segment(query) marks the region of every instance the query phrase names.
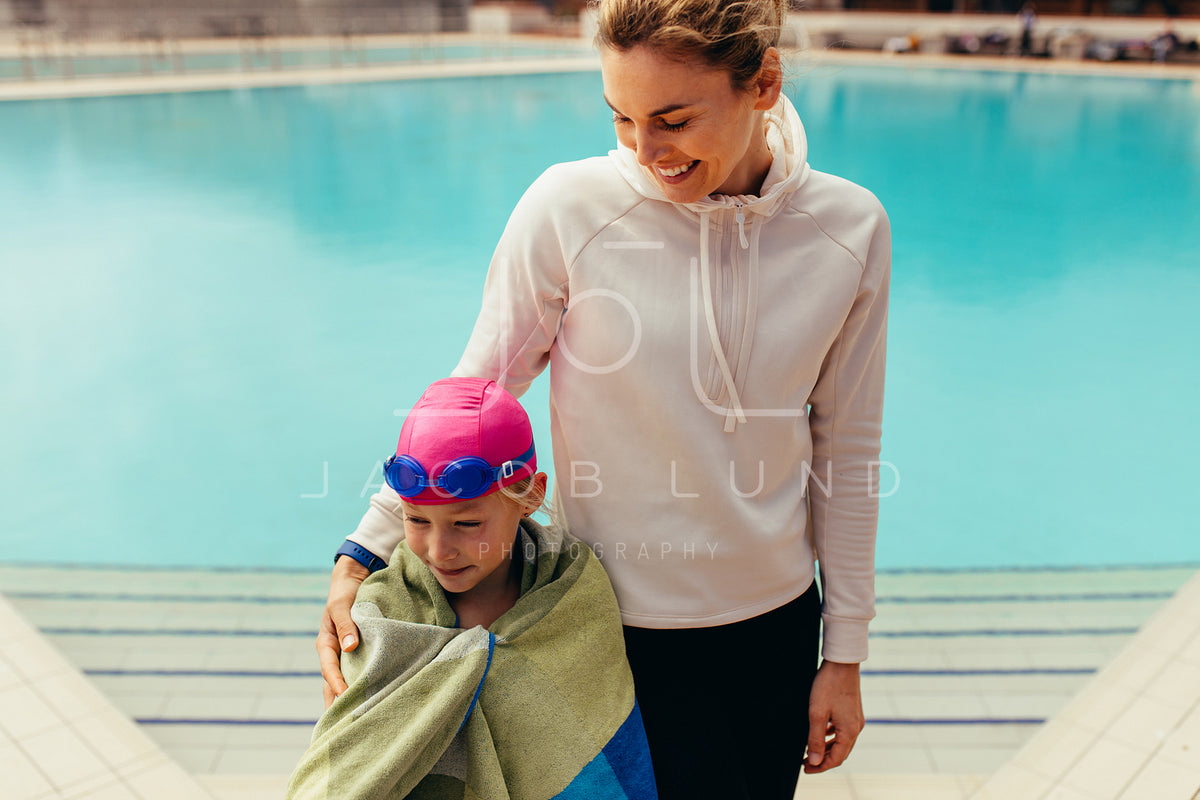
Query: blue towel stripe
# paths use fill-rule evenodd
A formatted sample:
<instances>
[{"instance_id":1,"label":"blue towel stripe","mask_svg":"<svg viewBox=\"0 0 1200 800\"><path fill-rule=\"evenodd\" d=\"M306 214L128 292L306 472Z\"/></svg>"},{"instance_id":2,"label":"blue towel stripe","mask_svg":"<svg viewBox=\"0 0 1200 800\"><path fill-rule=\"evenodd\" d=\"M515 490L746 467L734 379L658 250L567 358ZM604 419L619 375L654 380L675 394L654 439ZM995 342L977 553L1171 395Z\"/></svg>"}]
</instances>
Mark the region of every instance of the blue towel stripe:
<instances>
[{"instance_id":1,"label":"blue towel stripe","mask_svg":"<svg viewBox=\"0 0 1200 800\"><path fill-rule=\"evenodd\" d=\"M479 681L479 682L463 720L459 727L458 731L462 730L474 709L477 703L492 662L495 646L495 635L489 631L488 634L488 655L484 672Z\"/></svg>"},{"instance_id":2,"label":"blue towel stripe","mask_svg":"<svg viewBox=\"0 0 1200 800\"><path fill-rule=\"evenodd\" d=\"M636 703L625 721L597 756L583 768L575 779L553 800L656 800L657 791L640 709Z\"/></svg>"}]
</instances>

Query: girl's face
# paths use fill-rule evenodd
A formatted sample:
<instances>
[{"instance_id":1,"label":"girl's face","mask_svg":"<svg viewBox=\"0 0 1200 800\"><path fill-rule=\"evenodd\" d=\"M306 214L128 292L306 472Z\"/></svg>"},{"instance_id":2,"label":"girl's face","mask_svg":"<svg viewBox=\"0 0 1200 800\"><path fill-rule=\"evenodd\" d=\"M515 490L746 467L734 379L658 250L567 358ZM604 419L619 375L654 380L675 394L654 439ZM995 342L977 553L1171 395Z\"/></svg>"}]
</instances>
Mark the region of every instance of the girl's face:
<instances>
[{"instance_id":1,"label":"girl's face","mask_svg":"<svg viewBox=\"0 0 1200 800\"><path fill-rule=\"evenodd\" d=\"M627 51L605 48L601 56L605 100L614 111L614 122L619 142L636 153L638 160L670 201L681 203L693 202L715 193L730 195L758 194L771 162L760 113L774 106L781 87L778 52L769 48L760 78L743 92L732 88L728 72L694 61L681 62L661 55L650 46L640 45Z\"/></svg>"},{"instance_id":2,"label":"girl's face","mask_svg":"<svg viewBox=\"0 0 1200 800\"><path fill-rule=\"evenodd\" d=\"M473 500L441 505L417 505L402 501L406 542L414 554L426 564L447 593L460 594L477 590L482 592L499 591L509 580L514 544L520 520L525 513L535 510L536 504L523 507L496 492ZM544 490L545 474L539 473L537 479Z\"/></svg>"}]
</instances>

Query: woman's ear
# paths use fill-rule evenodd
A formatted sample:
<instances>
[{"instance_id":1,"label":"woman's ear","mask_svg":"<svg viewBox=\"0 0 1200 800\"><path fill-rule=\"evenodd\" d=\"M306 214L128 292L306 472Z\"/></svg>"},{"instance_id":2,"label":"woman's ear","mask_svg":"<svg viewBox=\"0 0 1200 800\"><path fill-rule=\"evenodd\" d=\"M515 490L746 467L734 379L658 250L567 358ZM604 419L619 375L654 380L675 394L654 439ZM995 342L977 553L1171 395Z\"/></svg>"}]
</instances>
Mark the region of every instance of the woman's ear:
<instances>
[{"instance_id":1,"label":"woman's ear","mask_svg":"<svg viewBox=\"0 0 1200 800\"><path fill-rule=\"evenodd\" d=\"M779 52L775 47L771 47L764 53L762 65L752 87L756 93L755 110L768 110L774 107L782 90L783 74L782 64Z\"/></svg>"}]
</instances>

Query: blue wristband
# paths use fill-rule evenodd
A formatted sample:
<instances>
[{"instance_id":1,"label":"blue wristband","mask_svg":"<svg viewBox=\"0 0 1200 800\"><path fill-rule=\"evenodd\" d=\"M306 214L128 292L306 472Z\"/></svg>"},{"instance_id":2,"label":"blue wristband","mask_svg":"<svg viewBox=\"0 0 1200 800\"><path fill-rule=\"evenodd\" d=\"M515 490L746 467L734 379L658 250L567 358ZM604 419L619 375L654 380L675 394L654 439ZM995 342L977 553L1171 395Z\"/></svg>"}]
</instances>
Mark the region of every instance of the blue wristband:
<instances>
[{"instance_id":1,"label":"blue wristband","mask_svg":"<svg viewBox=\"0 0 1200 800\"><path fill-rule=\"evenodd\" d=\"M368 550L347 539L335 554L334 562L343 555L350 557L365 567L372 573L387 566L385 561Z\"/></svg>"}]
</instances>

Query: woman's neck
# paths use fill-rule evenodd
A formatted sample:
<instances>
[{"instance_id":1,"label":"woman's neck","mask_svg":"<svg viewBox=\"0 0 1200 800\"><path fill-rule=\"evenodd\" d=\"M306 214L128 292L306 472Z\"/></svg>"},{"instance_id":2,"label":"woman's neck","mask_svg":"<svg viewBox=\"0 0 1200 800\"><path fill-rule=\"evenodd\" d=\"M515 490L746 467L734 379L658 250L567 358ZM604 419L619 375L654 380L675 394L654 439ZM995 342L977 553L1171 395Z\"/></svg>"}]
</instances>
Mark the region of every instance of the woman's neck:
<instances>
[{"instance_id":1,"label":"woman's neck","mask_svg":"<svg viewBox=\"0 0 1200 800\"><path fill-rule=\"evenodd\" d=\"M765 115L759 112L761 120L761 135L755 137L742 161L716 193L730 196L761 196L763 186L773 161L773 156L767 143Z\"/></svg>"}]
</instances>

